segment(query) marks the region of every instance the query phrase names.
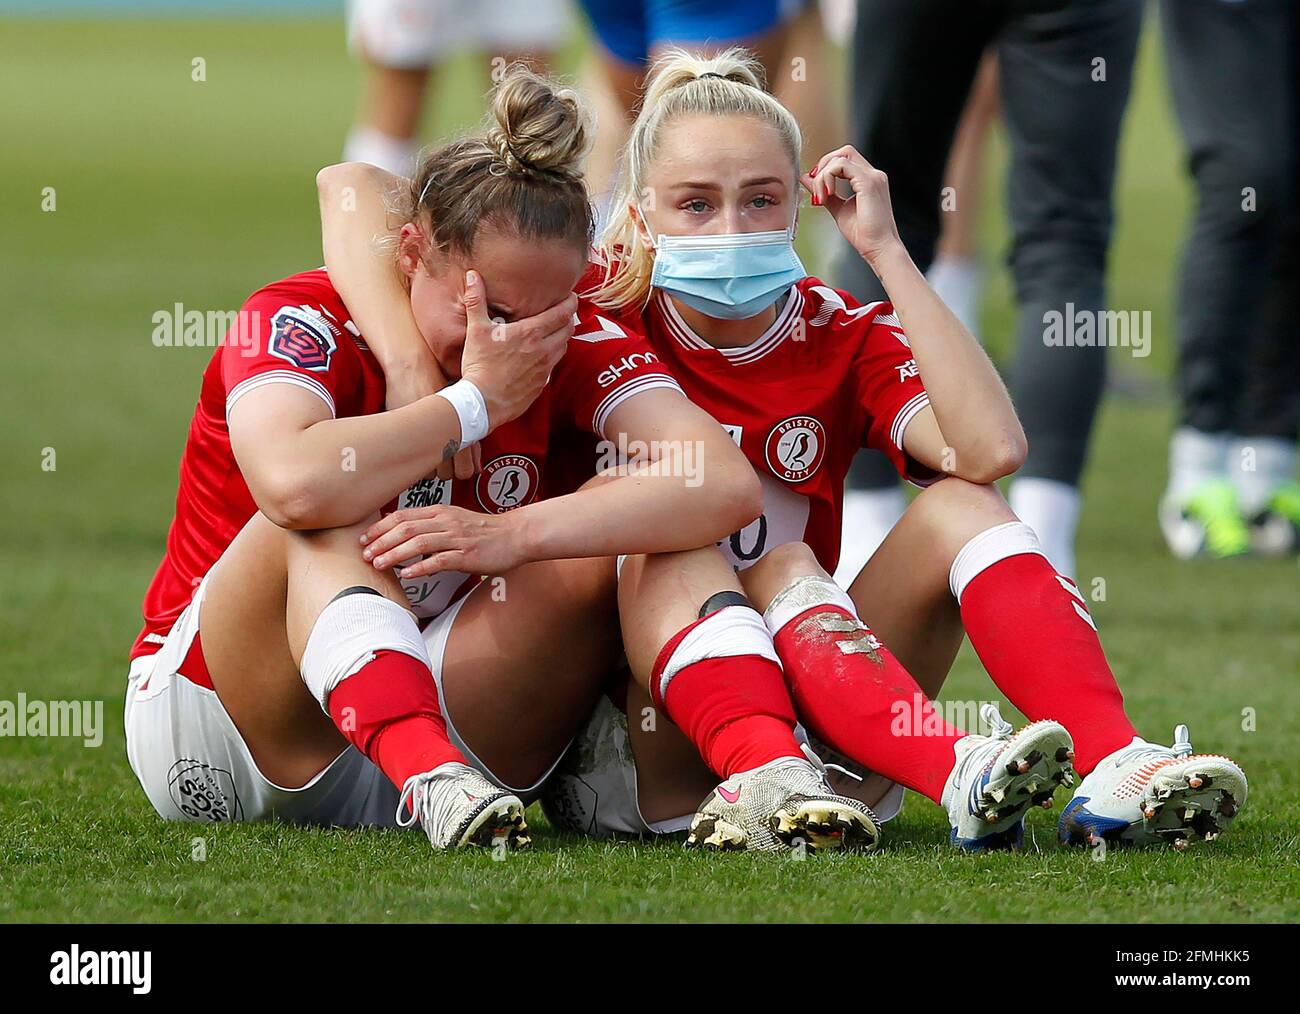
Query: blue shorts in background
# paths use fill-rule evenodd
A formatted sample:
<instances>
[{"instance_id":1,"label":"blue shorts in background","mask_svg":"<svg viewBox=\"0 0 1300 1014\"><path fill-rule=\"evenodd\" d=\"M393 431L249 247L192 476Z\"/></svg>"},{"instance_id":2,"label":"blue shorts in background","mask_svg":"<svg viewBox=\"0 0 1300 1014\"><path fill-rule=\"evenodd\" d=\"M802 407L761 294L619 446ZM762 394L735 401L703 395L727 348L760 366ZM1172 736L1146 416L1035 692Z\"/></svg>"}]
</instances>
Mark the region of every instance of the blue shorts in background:
<instances>
[{"instance_id":1,"label":"blue shorts in background","mask_svg":"<svg viewBox=\"0 0 1300 1014\"><path fill-rule=\"evenodd\" d=\"M725 45L747 41L769 31L801 10L807 0L581 0L581 4L592 24L594 32L604 48L622 62L644 66L654 48L674 44L690 45L704 43Z\"/></svg>"}]
</instances>

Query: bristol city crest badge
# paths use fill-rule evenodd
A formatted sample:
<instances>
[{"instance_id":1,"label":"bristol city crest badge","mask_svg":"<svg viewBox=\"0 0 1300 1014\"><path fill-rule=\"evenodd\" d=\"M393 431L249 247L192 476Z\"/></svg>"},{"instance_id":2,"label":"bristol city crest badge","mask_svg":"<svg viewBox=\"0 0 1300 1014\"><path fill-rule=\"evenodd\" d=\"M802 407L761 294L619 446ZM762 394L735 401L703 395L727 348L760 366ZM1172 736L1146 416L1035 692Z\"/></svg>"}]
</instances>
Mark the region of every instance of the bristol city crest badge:
<instances>
[{"instance_id":1,"label":"bristol city crest badge","mask_svg":"<svg viewBox=\"0 0 1300 1014\"><path fill-rule=\"evenodd\" d=\"M815 473L824 459L826 450L826 431L820 421L810 416L800 415L788 418L774 426L768 435L765 446L765 456L769 467L776 476L789 483L802 482Z\"/></svg>"},{"instance_id":2,"label":"bristol city crest badge","mask_svg":"<svg viewBox=\"0 0 1300 1014\"><path fill-rule=\"evenodd\" d=\"M536 465L529 457L518 455L500 455L484 465L476 481L475 490L477 499L484 510L490 513L500 513L527 504L536 497L539 484L539 473Z\"/></svg>"}]
</instances>

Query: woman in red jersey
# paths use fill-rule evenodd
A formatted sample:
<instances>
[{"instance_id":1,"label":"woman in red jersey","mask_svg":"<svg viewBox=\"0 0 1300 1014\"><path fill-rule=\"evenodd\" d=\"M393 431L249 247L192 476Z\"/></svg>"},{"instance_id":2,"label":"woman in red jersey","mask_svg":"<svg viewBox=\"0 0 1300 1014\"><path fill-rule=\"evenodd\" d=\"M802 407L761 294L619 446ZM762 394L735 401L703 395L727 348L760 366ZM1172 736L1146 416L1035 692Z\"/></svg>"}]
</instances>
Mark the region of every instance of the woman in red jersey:
<instances>
[{"instance_id":1,"label":"woman in red jersey","mask_svg":"<svg viewBox=\"0 0 1300 1014\"><path fill-rule=\"evenodd\" d=\"M166 554L144 600L145 628L134 646L126 704L127 755L152 804L164 818L210 821L272 819L343 825L419 822L435 847L524 841L523 800L555 765L585 714L617 648L613 555L686 549L753 519L760 505L753 472L713 419L687 401L636 332L577 300L572 291L587 265L592 218L580 168L591 131L575 95L516 70L496 90L490 129L430 153L407 192L395 251L406 302L431 361L454 384L386 412L384 374L357 321L322 269L275 282L251 296L207 370L181 464L180 486ZM550 442L569 428L618 443L677 441L702 448L695 484L657 471L652 460L566 496L544 500ZM477 476L438 478L435 471L470 443L479 445L483 467ZM404 519L418 507L427 524L414 534Z\"/></svg>"},{"instance_id":2,"label":"woman in red jersey","mask_svg":"<svg viewBox=\"0 0 1300 1014\"><path fill-rule=\"evenodd\" d=\"M947 808L954 844L972 850L1016 845L1028 807L1047 804L1074 767L1088 776L1061 820L1062 838L1185 843L1227 826L1246 795L1245 777L1231 760L1191 755L1185 734L1169 749L1136 736L1079 589L1049 565L1033 532L1014 516L992 482L1019 467L1025 440L1004 387L979 345L929 288L897 237L885 178L850 147L831 151L802 173L799 129L788 112L762 88L752 61L734 50L708 59L675 52L657 67L625 154L623 187L606 240L611 265L592 299L614 311L639 310L649 341L694 401L711 411L746 453L764 483L764 514L718 547L629 560L619 582L624 643L633 676L622 711L602 703L547 793L548 810L559 823L588 830L633 832L689 825L691 844L723 848L779 848L800 836L816 848L869 832L842 810L809 812L801 799L797 716L814 738L816 754L843 760L865 779L853 792L892 817L907 786ZM837 561L842 484L854 451L863 444L881 448L923 491L845 593L829 577ZM860 307L851 296L806 276L791 246L800 186L824 209L881 280L892 301ZM970 734L938 713L930 700L945 680L964 635L969 637L1000 691L1033 722L1014 736L993 708L982 713L994 735ZM326 213L326 231L344 237L351 226ZM373 286L355 302L396 301ZM409 324L384 339L410 346ZM720 774L724 779L697 809L693 804ZM661 710L685 736L652 719Z\"/></svg>"}]
</instances>

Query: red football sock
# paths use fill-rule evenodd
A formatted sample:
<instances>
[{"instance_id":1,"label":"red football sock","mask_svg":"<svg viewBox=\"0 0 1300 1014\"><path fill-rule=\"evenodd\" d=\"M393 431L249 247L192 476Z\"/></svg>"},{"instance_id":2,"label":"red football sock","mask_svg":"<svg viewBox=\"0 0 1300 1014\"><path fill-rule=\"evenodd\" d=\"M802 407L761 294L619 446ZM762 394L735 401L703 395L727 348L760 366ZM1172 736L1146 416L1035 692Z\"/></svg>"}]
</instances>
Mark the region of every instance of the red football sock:
<instances>
[{"instance_id":1,"label":"red football sock","mask_svg":"<svg viewBox=\"0 0 1300 1014\"><path fill-rule=\"evenodd\" d=\"M943 788L955 762L953 744L967 733L945 722L904 667L859 620L846 594L826 578L806 577L777 596L767 614L769 626L775 627L774 641L799 718L815 737L863 766L940 802ZM801 604L808 607L791 615Z\"/></svg>"},{"instance_id":2,"label":"red football sock","mask_svg":"<svg viewBox=\"0 0 1300 1014\"><path fill-rule=\"evenodd\" d=\"M441 714L436 687L428 666L422 661L400 651L382 650L353 674L342 680L327 699L329 713L344 736L384 772L400 789L411 776L429 771L450 760L465 763L465 758L449 741L445 720Z\"/></svg>"},{"instance_id":3,"label":"red football sock","mask_svg":"<svg viewBox=\"0 0 1300 1014\"><path fill-rule=\"evenodd\" d=\"M1122 695L1106 659L1093 622L1075 583L1059 575L1045 557L1034 552L1023 552L997 560L956 586L965 631L989 675L1008 700L1031 720L1053 719L1061 723L1074 738L1076 771L1086 775L1104 756L1128 744L1137 733L1125 713Z\"/></svg>"},{"instance_id":4,"label":"red football sock","mask_svg":"<svg viewBox=\"0 0 1300 1014\"><path fill-rule=\"evenodd\" d=\"M650 685L652 699L692 741L707 764L724 779L783 757L804 757L793 732L796 719L779 663L775 659L770 640L756 611L746 606L728 606L689 625L668 641L653 664Z\"/></svg>"}]
</instances>

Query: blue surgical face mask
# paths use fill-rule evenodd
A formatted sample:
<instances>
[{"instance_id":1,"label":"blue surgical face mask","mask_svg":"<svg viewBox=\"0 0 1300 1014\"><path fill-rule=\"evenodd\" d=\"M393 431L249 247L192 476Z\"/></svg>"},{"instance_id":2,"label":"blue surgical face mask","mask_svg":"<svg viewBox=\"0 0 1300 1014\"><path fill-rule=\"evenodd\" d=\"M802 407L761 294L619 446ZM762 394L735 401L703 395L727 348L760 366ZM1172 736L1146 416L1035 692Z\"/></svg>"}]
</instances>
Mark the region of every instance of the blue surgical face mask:
<instances>
[{"instance_id":1,"label":"blue surgical face mask","mask_svg":"<svg viewBox=\"0 0 1300 1014\"><path fill-rule=\"evenodd\" d=\"M769 307L792 285L808 275L793 248L791 230L752 233L658 237L651 285L661 289L702 313L714 318L736 320L752 317Z\"/></svg>"}]
</instances>

